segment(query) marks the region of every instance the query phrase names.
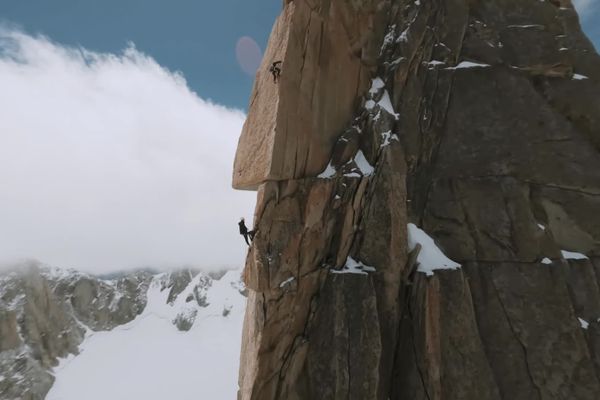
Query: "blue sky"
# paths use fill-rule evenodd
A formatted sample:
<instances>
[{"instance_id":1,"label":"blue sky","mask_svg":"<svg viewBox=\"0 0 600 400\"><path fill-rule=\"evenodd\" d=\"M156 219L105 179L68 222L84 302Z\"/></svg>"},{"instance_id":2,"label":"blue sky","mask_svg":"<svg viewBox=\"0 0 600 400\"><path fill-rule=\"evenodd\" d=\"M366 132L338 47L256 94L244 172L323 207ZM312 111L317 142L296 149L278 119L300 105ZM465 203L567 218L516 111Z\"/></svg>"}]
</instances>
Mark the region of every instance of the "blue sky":
<instances>
[{"instance_id":1,"label":"blue sky","mask_svg":"<svg viewBox=\"0 0 600 400\"><path fill-rule=\"evenodd\" d=\"M215 1L179 0L1 0L0 5L0 18L23 29L27 32L44 34L54 41L69 45L80 45L90 50L115 53L123 49L129 42L133 42L139 50L152 56L160 64L172 70L182 71L190 87L201 96L231 107L246 109L253 78L243 72L236 61L235 46L238 39L243 36L250 36L264 49L273 23L281 8L282 0L223 0ZM596 45L600 48L600 0L575 0L583 12L582 21L584 27Z\"/></svg>"},{"instance_id":2,"label":"blue sky","mask_svg":"<svg viewBox=\"0 0 600 400\"><path fill-rule=\"evenodd\" d=\"M79 45L88 49L101 52L120 52L131 40L140 51L152 56L159 64L183 73L190 87L201 96L231 107L246 108L254 78L243 72L236 61L235 48L237 40L243 36L251 36L264 49L274 21L281 9L282 0L221 0L215 1L191 0L0 0L0 19L17 26L29 33L44 34L52 40L66 45Z\"/></svg>"},{"instance_id":3,"label":"blue sky","mask_svg":"<svg viewBox=\"0 0 600 400\"><path fill-rule=\"evenodd\" d=\"M585 32L595 45L596 49L600 49L600 0L573 0L573 2L578 9L582 26Z\"/></svg>"}]
</instances>

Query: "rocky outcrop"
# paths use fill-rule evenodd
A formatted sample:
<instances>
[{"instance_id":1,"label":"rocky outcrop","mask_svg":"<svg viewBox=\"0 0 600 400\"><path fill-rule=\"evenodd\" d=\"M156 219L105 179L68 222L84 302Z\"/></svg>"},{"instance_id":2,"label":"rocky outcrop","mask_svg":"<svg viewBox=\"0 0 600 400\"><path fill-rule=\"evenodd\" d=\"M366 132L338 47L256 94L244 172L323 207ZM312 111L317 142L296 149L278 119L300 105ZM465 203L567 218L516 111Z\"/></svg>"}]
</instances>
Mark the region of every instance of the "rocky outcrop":
<instances>
[{"instance_id":1,"label":"rocky outcrop","mask_svg":"<svg viewBox=\"0 0 600 400\"><path fill-rule=\"evenodd\" d=\"M245 280L250 291L245 322L240 375L240 399L595 399L600 391L600 218L596 215L600 205L600 58L582 32L570 1L464 0L407 1L403 0L342 1L288 0L272 32L264 63L257 77L235 161L233 183L235 188L258 190L255 218L258 231L247 258ZM446 256L463 266L458 270L428 271L424 266L425 243L409 247L407 223L416 224L429 234ZM283 59L281 81L275 85L266 71L271 61Z\"/></svg>"},{"instance_id":2,"label":"rocky outcrop","mask_svg":"<svg viewBox=\"0 0 600 400\"><path fill-rule=\"evenodd\" d=\"M213 281L211 277L196 270L184 269L161 276L161 291L169 289L167 300L167 304L176 309L177 314L173 319L173 324L181 331L189 331L195 323L198 313L199 308L207 308L210 304L207 298L207 293L211 286Z\"/></svg>"},{"instance_id":3,"label":"rocky outcrop","mask_svg":"<svg viewBox=\"0 0 600 400\"><path fill-rule=\"evenodd\" d=\"M49 276L55 296L67 303L76 319L92 330L109 330L117 326L122 325L132 320L143 311L146 304L146 294L152 275L146 272L142 272L125 275L111 280L106 280L80 273L73 273L60 276Z\"/></svg>"},{"instance_id":4,"label":"rocky outcrop","mask_svg":"<svg viewBox=\"0 0 600 400\"><path fill-rule=\"evenodd\" d=\"M47 279L42 275L38 266L33 264L20 266L18 272L12 272L2 276L0 283L0 333L0 368L3 378L0 382L0 397L8 399L43 399L55 379L47 370L56 364L59 357L65 357L69 354L76 353L79 343L83 340L84 330L73 317L64 312L63 304L54 295Z\"/></svg>"}]
</instances>

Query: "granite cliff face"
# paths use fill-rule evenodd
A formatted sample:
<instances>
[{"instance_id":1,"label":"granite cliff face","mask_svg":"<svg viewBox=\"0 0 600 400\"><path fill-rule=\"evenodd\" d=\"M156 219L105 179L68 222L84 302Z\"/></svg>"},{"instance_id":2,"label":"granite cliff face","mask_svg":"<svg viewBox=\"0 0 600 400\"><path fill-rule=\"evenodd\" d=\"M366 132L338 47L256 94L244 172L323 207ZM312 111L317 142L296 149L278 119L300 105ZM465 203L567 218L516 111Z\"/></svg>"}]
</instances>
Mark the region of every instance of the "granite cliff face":
<instances>
[{"instance_id":1,"label":"granite cliff face","mask_svg":"<svg viewBox=\"0 0 600 400\"><path fill-rule=\"evenodd\" d=\"M596 399L600 390L600 71L600 58L581 30L571 1L509 0L359 0L350 1L288 0L274 27L262 67L258 73L234 165L233 187L258 190L255 219L258 232L248 255L244 274L249 293L245 322L240 375L239 399ZM276 60L283 60L280 84L274 84L267 67Z\"/></svg>"}]
</instances>

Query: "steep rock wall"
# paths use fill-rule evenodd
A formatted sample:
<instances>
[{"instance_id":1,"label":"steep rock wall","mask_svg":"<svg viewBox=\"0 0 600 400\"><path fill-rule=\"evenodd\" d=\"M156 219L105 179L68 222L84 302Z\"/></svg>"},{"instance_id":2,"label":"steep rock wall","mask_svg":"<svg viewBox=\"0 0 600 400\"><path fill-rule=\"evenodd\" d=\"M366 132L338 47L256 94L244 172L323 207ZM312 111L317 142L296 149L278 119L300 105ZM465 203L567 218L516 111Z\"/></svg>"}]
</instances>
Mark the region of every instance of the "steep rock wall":
<instances>
[{"instance_id":1,"label":"steep rock wall","mask_svg":"<svg viewBox=\"0 0 600 400\"><path fill-rule=\"evenodd\" d=\"M328 1L286 1L286 6L274 26L269 45L256 79L250 104L250 111L241 136L239 149L235 159L233 181L236 188L253 189L266 180L285 180L317 175L327 165L332 147L339 134L355 111L357 100L368 84L369 74L367 66L373 67L376 63L379 49L377 37L382 36L384 11L378 1L350 2ZM268 71L270 64L276 61L282 61L281 83L274 85L272 76Z\"/></svg>"},{"instance_id":2,"label":"steep rock wall","mask_svg":"<svg viewBox=\"0 0 600 400\"><path fill-rule=\"evenodd\" d=\"M240 399L595 399L600 391L600 176L600 58L581 31L571 2L530 0L336 1L288 1L272 35L262 71L257 76L249 116L240 140L234 174L235 188L258 188L256 216L258 232L247 259L245 277L250 292L245 323L240 376ZM417 252L407 247L407 222L413 222L430 234L446 255L463 266L458 270L441 270L430 276L418 271ZM281 83L275 86L265 71L277 51L285 55ZM331 41L341 24L346 39L322 52L316 44ZM262 143L270 144L258 162L253 158ZM310 98L309 106L284 106ZM314 41L316 20L321 39ZM319 89L306 98L306 87ZM333 113L328 104L342 105ZM331 69L346 71L331 77ZM292 38L306 49L299 52ZM362 51L347 43L360 43ZM300 10L311 10L312 19Z\"/></svg>"}]
</instances>

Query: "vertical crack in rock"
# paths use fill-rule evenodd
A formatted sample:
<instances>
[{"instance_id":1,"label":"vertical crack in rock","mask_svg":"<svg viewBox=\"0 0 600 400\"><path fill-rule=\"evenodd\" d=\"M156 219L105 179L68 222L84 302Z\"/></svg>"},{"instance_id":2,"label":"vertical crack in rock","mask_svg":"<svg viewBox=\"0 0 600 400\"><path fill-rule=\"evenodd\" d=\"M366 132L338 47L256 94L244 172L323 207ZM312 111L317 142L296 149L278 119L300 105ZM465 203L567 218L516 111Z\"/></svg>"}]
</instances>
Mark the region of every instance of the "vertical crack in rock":
<instances>
[{"instance_id":1,"label":"vertical crack in rock","mask_svg":"<svg viewBox=\"0 0 600 400\"><path fill-rule=\"evenodd\" d=\"M531 371L531 368L528 360L527 349L525 345L520 338L518 334L515 330L511 322L510 317L507 312L501 297L495 284L492 278L492 285L495 291L495 294L497 298L512 334L515 339L519 344L522 349L524 363L525 363L529 379L537 391L538 399L543 399L542 392L538 384L535 380Z\"/></svg>"},{"instance_id":2,"label":"vertical crack in rock","mask_svg":"<svg viewBox=\"0 0 600 400\"><path fill-rule=\"evenodd\" d=\"M425 380L423 372L419 362L420 353L417 349L416 344L417 333L414 324L414 319L411 305L410 297L407 300L407 308L409 315L410 324L412 328L412 338L410 339L411 343L411 347L413 352L413 356L415 360L415 366L425 395L428 400L433 400L429 394L428 386Z\"/></svg>"}]
</instances>

